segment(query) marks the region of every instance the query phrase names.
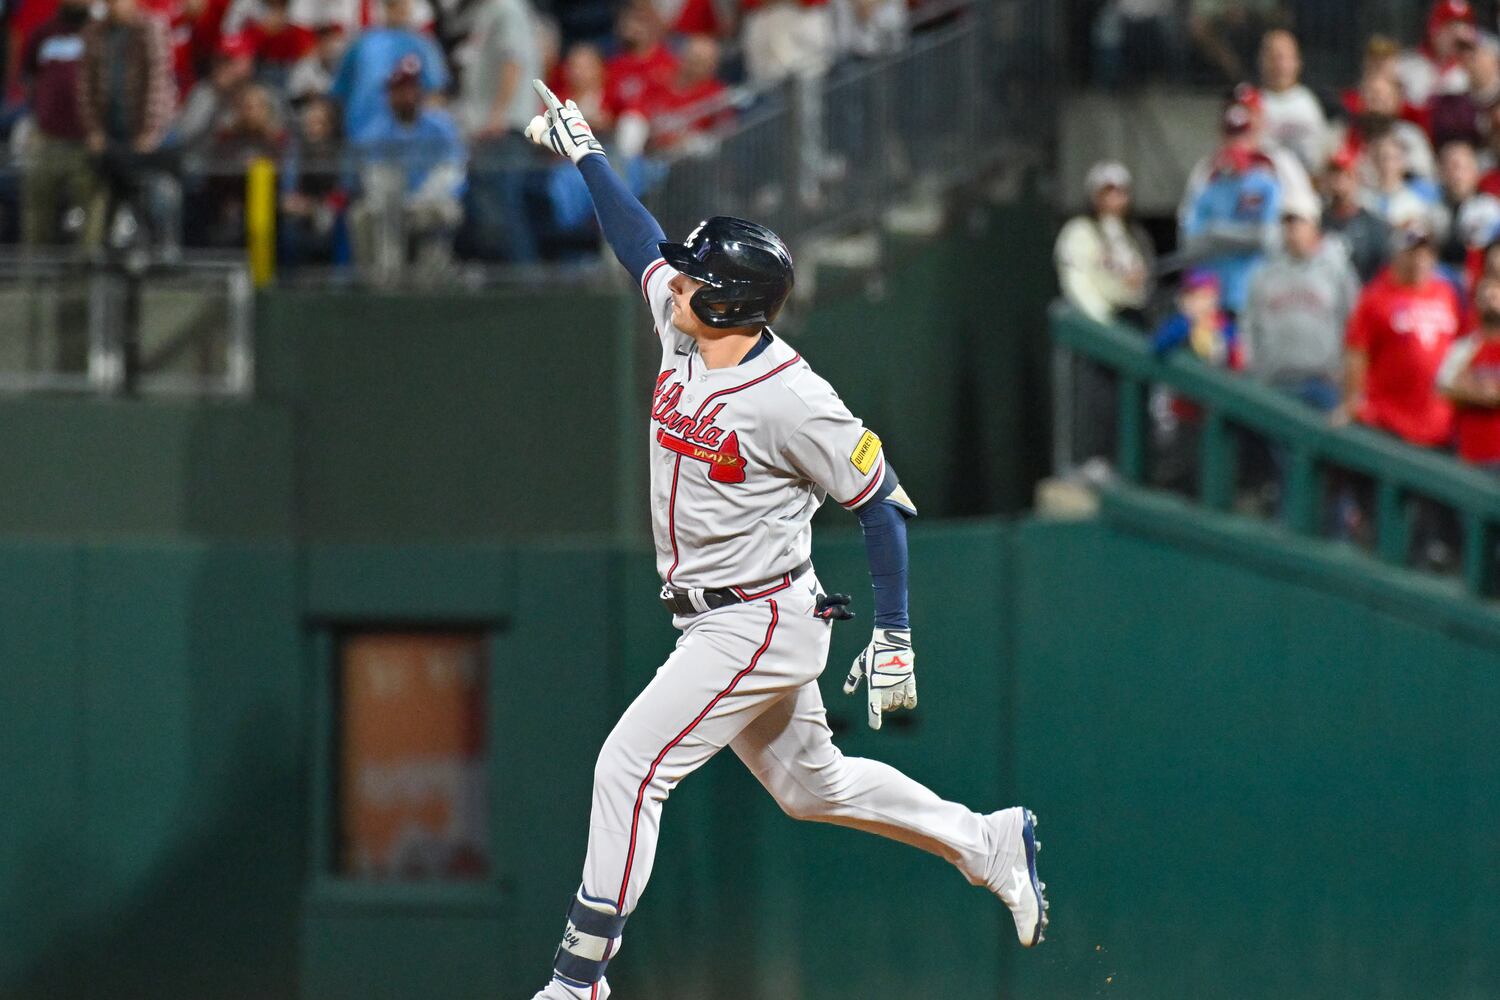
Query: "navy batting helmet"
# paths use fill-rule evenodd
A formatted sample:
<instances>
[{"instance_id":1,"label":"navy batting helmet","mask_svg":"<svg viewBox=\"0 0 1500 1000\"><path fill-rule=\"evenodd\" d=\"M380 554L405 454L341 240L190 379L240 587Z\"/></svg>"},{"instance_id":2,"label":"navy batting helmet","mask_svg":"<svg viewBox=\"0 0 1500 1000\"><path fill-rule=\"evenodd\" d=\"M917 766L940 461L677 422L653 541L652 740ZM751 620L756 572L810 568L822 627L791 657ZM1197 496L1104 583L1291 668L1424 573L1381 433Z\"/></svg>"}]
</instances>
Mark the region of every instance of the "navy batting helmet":
<instances>
[{"instance_id":1,"label":"navy batting helmet","mask_svg":"<svg viewBox=\"0 0 1500 1000\"><path fill-rule=\"evenodd\" d=\"M791 255L780 237L762 225L731 217L717 216L701 222L684 243L661 242L658 249L665 261L679 272L704 284L689 301L695 315L709 327L720 328L763 325L773 322L793 289L794 277Z\"/></svg>"}]
</instances>

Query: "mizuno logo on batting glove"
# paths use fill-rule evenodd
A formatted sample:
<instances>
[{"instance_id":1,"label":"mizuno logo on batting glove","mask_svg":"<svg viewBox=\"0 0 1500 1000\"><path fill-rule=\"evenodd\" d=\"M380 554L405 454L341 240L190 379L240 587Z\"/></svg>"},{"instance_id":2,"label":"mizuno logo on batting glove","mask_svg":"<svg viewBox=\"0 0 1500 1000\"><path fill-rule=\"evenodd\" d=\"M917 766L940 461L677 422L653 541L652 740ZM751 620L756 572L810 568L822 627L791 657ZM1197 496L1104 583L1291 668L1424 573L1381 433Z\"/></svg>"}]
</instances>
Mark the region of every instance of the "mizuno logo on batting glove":
<instances>
[{"instance_id":1,"label":"mizuno logo on batting glove","mask_svg":"<svg viewBox=\"0 0 1500 1000\"><path fill-rule=\"evenodd\" d=\"M905 709L913 709L918 705L914 671L915 657L909 629L888 629L876 628L868 645L856 658L844 683L844 694L852 694L858 687L861 679L865 679L869 727L877 730L881 728L883 713Z\"/></svg>"}]
</instances>

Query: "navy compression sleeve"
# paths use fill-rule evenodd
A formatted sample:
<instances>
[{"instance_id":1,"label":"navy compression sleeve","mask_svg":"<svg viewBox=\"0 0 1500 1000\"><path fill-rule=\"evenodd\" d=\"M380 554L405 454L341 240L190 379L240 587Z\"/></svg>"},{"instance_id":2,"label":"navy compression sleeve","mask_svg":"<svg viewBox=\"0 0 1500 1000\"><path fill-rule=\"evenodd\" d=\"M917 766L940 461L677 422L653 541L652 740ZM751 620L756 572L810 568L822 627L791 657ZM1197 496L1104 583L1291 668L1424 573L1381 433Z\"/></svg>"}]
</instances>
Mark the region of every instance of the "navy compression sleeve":
<instances>
[{"instance_id":1,"label":"navy compression sleeve","mask_svg":"<svg viewBox=\"0 0 1500 1000\"><path fill-rule=\"evenodd\" d=\"M908 551L906 522L907 514L894 501L887 499L896 486L894 474L887 470L887 482L881 486L882 494L859 510L858 517L862 527L870 570L875 604L875 626L881 628L909 628L908 599Z\"/></svg>"},{"instance_id":2,"label":"navy compression sleeve","mask_svg":"<svg viewBox=\"0 0 1500 1000\"><path fill-rule=\"evenodd\" d=\"M590 192L602 232L619 261L639 284L648 266L660 257L657 245L666 238L659 224L625 185L602 155L590 155L583 158L578 167Z\"/></svg>"}]
</instances>

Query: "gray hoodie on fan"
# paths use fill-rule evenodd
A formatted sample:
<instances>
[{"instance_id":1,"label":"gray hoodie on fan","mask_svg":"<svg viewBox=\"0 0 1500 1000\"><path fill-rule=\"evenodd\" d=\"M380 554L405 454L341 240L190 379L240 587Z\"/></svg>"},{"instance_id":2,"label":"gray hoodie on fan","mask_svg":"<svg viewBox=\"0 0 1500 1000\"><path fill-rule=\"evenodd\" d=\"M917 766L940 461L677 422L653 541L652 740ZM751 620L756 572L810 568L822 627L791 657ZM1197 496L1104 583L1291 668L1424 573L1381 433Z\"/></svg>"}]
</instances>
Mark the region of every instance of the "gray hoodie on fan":
<instances>
[{"instance_id":1,"label":"gray hoodie on fan","mask_svg":"<svg viewBox=\"0 0 1500 1000\"><path fill-rule=\"evenodd\" d=\"M1319 249L1310 258L1300 259L1283 250L1266 261L1252 274L1246 307L1240 318L1238 334L1246 373L1261 381L1281 386L1314 377L1338 380L1341 375L1345 328L1360 291L1359 280L1351 263L1347 246L1338 236L1325 236Z\"/></svg>"}]
</instances>

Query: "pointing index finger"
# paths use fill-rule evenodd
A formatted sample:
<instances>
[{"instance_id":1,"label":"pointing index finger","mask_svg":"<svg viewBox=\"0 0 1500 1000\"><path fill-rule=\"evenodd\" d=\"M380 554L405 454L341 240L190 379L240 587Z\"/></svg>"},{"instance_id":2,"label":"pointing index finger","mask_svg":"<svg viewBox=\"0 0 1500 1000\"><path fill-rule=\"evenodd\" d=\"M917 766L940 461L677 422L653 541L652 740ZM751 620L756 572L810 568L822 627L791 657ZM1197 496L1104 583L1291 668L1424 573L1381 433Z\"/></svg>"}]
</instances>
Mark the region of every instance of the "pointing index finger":
<instances>
[{"instance_id":1,"label":"pointing index finger","mask_svg":"<svg viewBox=\"0 0 1500 1000\"><path fill-rule=\"evenodd\" d=\"M532 86L535 92L549 111L556 112L563 110L562 105L558 98L542 80L534 78Z\"/></svg>"}]
</instances>

